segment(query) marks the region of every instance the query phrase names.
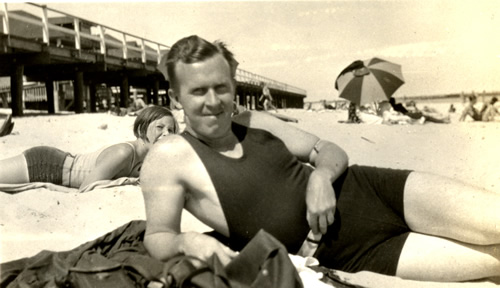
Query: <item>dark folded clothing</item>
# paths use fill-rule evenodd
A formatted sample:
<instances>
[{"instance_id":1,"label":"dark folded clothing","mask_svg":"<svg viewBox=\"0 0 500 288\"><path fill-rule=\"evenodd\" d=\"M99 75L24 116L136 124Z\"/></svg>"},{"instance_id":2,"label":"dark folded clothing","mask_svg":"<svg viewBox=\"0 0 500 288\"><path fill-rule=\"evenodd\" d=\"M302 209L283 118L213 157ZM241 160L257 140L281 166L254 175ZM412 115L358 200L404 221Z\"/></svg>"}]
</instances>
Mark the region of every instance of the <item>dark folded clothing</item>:
<instances>
[{"instance_id":1,"label":"dark folded clothing","mask_svg":"<svg viewBox=\"0 0 500 288\"><path fill-rule=\"evenodd\" d=\"M144 283L157 280L162 272L162 262L149 256L143 244L143 237L145 229L145 221L132 221L95 240L83 244L71 250L62 252L42 251L34 256L0 264L1 277L0 282L0 287L82 287L82 282L92 286L100 281L100 287L123 286L128 278L131 284L138 283ZM92 284L92 278L98 282Z\"/></svg>"},{"instance_id":2,"label":"dark folded clothing","mask_svg":"<svg viewBox=\"0 0 500 288\"><path fill-rule=\"evenodd\" d=\"M262 230L249 242L236 258L231 261L226 267L222 266L215 255L199 269L189 265L182 265L185 261L172 270L171 262L164 263L150 256L143 245L146 221L137 220L122 226L103 236L88 242L68 251L57 252L49 251L43 251L32 257L24 258L0 264L0 287L118 287L122 288L131 287L145 287L154 282L159 287L177 287L178 283L168 282L169 276L181 278L184 283L197 283L198 287L222 287L213 283L225 283L226 287L302 287L302 282L283 244L269 234ZM190 256L181 256L181 259L189 260ZM189 279L185 279L188 274ZM221 281L211 281L217 279Z\"/></svg>"}]
</instances>

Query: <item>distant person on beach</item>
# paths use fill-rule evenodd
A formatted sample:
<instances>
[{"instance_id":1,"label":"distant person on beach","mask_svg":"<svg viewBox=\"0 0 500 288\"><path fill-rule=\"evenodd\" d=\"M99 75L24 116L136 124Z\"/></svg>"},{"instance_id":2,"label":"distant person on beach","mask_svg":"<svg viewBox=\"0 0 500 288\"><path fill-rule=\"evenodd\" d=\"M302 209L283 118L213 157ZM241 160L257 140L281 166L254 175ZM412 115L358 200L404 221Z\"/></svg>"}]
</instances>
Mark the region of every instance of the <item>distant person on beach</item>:
<instances>
[{"instance_id":1,"label":"distant person on beach","mask_svg":"<svg viewBox=\"0 0 500 288\"><path fill-rule=\"evenodd\" d=\"M408 115L398 111L394 109L390 102L386 101L379 102L378 110L378 114L383 120L383 124L425 124L425 118L423 115L418 118L414 116L416 118L411 117Z\"/></svg>"},{"instance_id":2,"label":"distant person on beach","mask_svg":"<svg viewBox=\"0 0 500 288\"><path fill-rule=\"evenodd\" d=\"M358 105L353 102L350 102L348 108L348 118L346 123L360 123L362 122L360 118L358 116Z\"/></svg>"},{"instance_id":3,"label":"distant person on beach","mask_svg":"<svg viewBox=\"0 0 500 288\"><path fill-rule=\"evenodd\" d=\"M47 182L59 185L82 190L88 185L99 180L112 180L124 177L139 177L139 171L145 157L152 145L165 135L177 133L179 128L171 111L166 108L158 106L145 108L135 119L133 130L137 140L112 145L104 147L92 153L73 155L53 147L43 146L34 147L25 151L21 154L0 161L0 183L7 184L19 184L37 182Z\"/></svg>"},{"instance_id":4,"label":"distant person on beach","mask_svg":"<svg viewBox=\"0 0 500 288\"><path fill-rule=\"evenodd\" d=\"M450 104L450 106L448 112L451 113L455 113L456 111L456 107L455 109L454 104Z\"/></svg>"},{"instance_id":5,"label":"distant person on beach","mask_svg":"<svg viewBox=\"0 0 500 288\"><path fill-rule=\"evenodd\" d=\"M349 166L348 156L340 146L258 111L246 111L233 117L233 102L236 86L235 78L237 63L232 54L221 41L211 43L197 36L189 36L176 42L165 57L170 85L168 95L184 109L186 127L183 133L162 138L151 150L145 160L141 174L141 189L143 193L147 218L144 245L151 256L166 261L179 254L191 256L205 261L215 254L225 266L262 228L287 247L289 253L316 257L322 266L347 272L370 271L410 279L441 281L462 281L500 276L500 195L456 180L424 172L353 165ZM184 208L219 234L219 239L201 233L181 230L181 219ZM304 244L316 241L318 247L310 253L302 253Z\"/></svg>"},{"instance_id":6,"label":"distant person on beach","mask_svg":"<svg viewBox=\"0 0 500 288\"><path fill-rule=\"evenodd\" d=\"M422 121L421 118L424 116L425 122L442 123L450 123L450 119L449 116L445 116L435 111L424 110L420 111L416 106L415 101L410 101L408 107L406 107L400 103L396 103L395 99L396 98L392 97L388 100L394 110L403 114L415 120Z\"/></svg>"},{"instance_id":7,"label":"distant person on beach","mask_svg":"<svg viewBox=\"0 0 500 288\"><path fill-rule=\"evenodd\" d=\"M133 97L133 98L127 110L127 114L130 116L135 116L137 115L144 109L149 106L144 102L142 95L137 95L135 91Z\"/></svg>"},{"instance_id":8,"label":"distant person on beach","mask_svg":"<svg viewBox=\"0 0 500 288\"><path fill-rule=\"evenodd\" d=\"M490 101L490 102L483 106L482 110L480 112L482 119L482 121L488 122L497 120L496 119L497 115L499 115L499 113L495 105L498 100L496 97L493 97Z\"/></svg>"},{"instance_id":9,"label":"distant person on beach","mask_svg":"<svg viewBox=\"0 0 500 288\"><path fill-rule=\"evenodd\" d=\"M367 104L360 106L354 102L350 102L348 108L348 116L347 121L338 121L341 123L352 123L375 124L383 124L383 118L377 114L376 110L373 106L375 104Z\"/></svg>"},{"instance_id":10,"label":"distant person on beach","mask_svg":"<svg viewBox=\"0 0 500 288\"><path fill-rule=\"evenodd\" d=\"M477 97L474 95L470 95L472 96L468 96L468 102L465 106L459 119L459 121L465 121L467 116L471 117L474 121L481 121L482 117L479 111L474 107L477 102Z\"/></svg>"},{"instance_id":11,"label":"distant person on beach","mask_svg":"<svg viewBox=\"0 0 500 288\"><path fill-rule=\"evenodd\" d=\"M259 97L259 102L263 103L263 107L265 111L267 111L271 109L273 109L277 112L278 112L276 107L272 104L273 99L267 83L263 83L262 94L260 98Z\"/></svg>"},{"instance_id":12,"label":"distant person on beach","mask_svg":"<svg viewBox=\"0 0 500 288\"><path fill-rule=\"evenodd\" d=\"M420 122L394 110L387 101L383 101L379 103L366 104L360 107L354 103L356 110L356 115L360 122L358 123L371 124L386 124L390 125L399 124L413 124L418 123L423 124L425 121L425 119L420 119Z\"/></svg>"},{"instance_id":13,"label":"distant person on beach","mask_svg":"<svg viewBox=\"0 0 500 288\"><path fill-rule=\"evenodd\" d=\"M125 116L128 114L129 108L125 108L116 106L115 103L112 103L108 112L109 114L117 116Z\"/></svg>"},{"instance_id":14,"label":"distant person on beach","mask_svg":"<svg viewBox=\"0 0 500 288\"><path fill-rule=\"evenodd\" d=\"M399 112L406 115L406 114L410 112L405 108L403 104L399 103L396 103L395 99L394 97L390 97L389 100L389 102L394 110L395 111ZM419 116L418 118L420 118Z\"/></svg>"}]
</instances>

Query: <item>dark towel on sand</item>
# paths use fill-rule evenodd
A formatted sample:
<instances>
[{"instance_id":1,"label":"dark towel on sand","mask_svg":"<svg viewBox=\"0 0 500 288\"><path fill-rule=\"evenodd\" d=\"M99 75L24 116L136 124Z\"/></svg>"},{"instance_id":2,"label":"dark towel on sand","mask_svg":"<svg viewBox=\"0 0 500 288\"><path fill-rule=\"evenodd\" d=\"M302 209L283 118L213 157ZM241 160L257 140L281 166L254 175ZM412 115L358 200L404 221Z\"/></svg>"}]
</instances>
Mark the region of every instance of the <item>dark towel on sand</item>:
<instances>
[{"instance_id":1,"label":"dark towel on sand","mask_svg":"<svg viewBox=\"0 0 500 288\"><path fill-rule=\"evenodd\" d=\"M99 277L116 279L116 274L127 276L132 283L145 283L156 279L162 272L162 263L148 255L143 244L143 239L145 228L145 221L132 221L95 240L85 243L71 250L62 252L42 251L34 256L0 264L1 276L0 287L63 287L78 280L80 274L89 273L101 273ZM113 282L120 287L127 282ZM126 277L121 277L121 281L127 281Z\"/></svg>"},{"instance_id":2,"label":"dark towel on sand","mask_svg":"<svg viewBox=\"0 0 500 288\"><path fill-rule=\"evenodd\" d=\"M167 281L169 287L177 287L175 283L166 280L172 271L167 268L167 264L155 259L148 254L143 243L145 228L145 221L139 221L130 222L95 240L88 242L68 251L57 252L49 251L43 251L32 257L16 260L0 264L0 287L122 287L147 287L152 282L156 282L160 288ZM215 254L212 260L206 262L204 267L190 271L190 281L199 278L203 283L202 287L223 287L213 283L224 283L228 287L298 287L302 287L302 283L298 274L289 257L284 245L262 229L226 267L222 267ZM208 279L219 281L204 281Z\"/></svg>"}]
</instances>

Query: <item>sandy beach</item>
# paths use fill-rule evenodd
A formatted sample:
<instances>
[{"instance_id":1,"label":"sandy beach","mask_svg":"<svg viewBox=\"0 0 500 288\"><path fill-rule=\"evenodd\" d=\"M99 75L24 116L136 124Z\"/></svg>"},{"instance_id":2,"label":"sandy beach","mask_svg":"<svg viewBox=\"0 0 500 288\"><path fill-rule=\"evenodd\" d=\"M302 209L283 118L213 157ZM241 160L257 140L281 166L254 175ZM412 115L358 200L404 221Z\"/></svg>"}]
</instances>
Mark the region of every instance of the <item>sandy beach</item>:
<instances>
[{"instance_id":1,"label":"sandy beach","mask_svg":"<svg viewBox=\"0 0 500 288\"><path fill-rule=\"evenodd\" d=\"M346 119L347 110L318 110L286 109L278 112L299 119L298 123L291 124L336 143L345 149L350 157L350 163L395 168L404 168L428 171L468 182L500 193L499 145L500 141L500 122L489 123L481 122L458 122L458 113L451 114L451 124L395 125L341 124L337 121ZM68 194L42 189L38 189L16 194L0 193L0 262L32 256L42 250L61 251L71 249L87 241L92 240L131 220L146 219L139 186L123 186L77 194ZM132 125L135 118L130 116L119 117L104 113L47 115L27 113L24 117L14 118L15 126L12 134L0 138L0 158L6 158L20 153L27 148L39 145L54 146L72 153L81 153L93 151L107 144L134 139ZM206 231L206 227L186 213L183 219L183 229ZM4 117L9 110L0 108L0 114Z\"/></svg>"}]
</instances>

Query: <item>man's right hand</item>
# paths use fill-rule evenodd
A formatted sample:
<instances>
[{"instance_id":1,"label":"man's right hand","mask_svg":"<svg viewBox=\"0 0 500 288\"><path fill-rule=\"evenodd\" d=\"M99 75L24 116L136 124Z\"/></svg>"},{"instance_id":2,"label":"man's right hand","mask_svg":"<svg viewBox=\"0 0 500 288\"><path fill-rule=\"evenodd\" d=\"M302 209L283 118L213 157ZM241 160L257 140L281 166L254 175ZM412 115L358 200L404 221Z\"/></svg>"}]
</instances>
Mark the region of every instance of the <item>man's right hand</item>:
<instances>
[{"instance_id":1,"label":"man's right hand","mask_svg":"<svg viewBox=\"0 0 500 288\"><path fill-rule=\"evenodd\" d=\"M183 238L183 242L181 250L185 255L193 256L201 260L206 261L214 254L216 254L221 262L224 266L228 264L239 253L232 250L214 238L210 236L199 233L193 232L185 232Z\"/></svg>"}]
</instances>

